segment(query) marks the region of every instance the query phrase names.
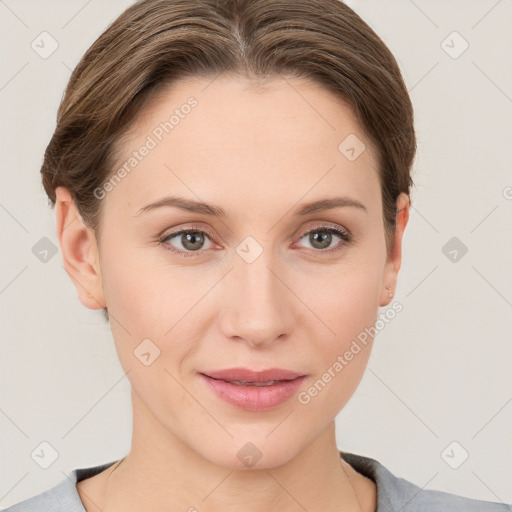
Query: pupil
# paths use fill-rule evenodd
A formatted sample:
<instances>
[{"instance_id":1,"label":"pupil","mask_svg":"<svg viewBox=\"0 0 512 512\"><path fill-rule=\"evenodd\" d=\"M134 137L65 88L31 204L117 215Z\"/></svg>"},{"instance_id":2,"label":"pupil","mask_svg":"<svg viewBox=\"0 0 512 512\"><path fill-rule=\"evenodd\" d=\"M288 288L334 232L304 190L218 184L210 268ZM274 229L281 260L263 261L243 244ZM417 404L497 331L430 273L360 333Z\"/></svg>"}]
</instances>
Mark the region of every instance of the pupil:
<instances>
[{"instance_id":1,"label":"pupil","mask_svg":"<svg viewBox=\"0 0 512 512\"><path fill-rule=\"evenodd\" d=\"M320 247L316 247L318 248L322 248L329 247L331 240L332 234L327 232L318 233L318 232L310 235L310 242L311 240L313 246L319 242L317 238L320 238Z\"/></svg>"},{"instance_id":2,"label":"pupil","mask_svg":"<svg viewBox=\"0 0 512 512\"><path fill-rule=\"evenodd\" d=\"M185 238L185 241L182 240L184 246L188 249L199 249L203 242L202 239L202 234L200 233L186 233L184 234ZM190 246L190 241L191 243L192 246Z\"/></svg>"}]
</instances>

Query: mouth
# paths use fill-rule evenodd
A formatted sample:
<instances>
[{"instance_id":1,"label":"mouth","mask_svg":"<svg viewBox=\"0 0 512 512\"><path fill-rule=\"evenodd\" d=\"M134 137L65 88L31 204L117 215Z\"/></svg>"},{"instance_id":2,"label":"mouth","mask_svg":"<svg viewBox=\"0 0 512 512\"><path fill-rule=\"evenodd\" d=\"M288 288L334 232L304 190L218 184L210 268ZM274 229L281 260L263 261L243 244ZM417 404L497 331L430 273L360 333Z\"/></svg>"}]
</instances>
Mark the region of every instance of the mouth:
<instances>
[{"instance_id":1,"label":"mouth","mask_svg":"<svg viewBox=\"0 0 512 512\"><path fill-rule=\"evenodd\" d=\"M257 411L267 410L279 406L291 398L299 389L307 375L286 370L273 369L260 372L243 369L234 369L217 372L198 373L209 389L219 398L233 406L246 410Z\"/></svg>"},{"instance_id":2,"label":"mouth","mask_svg":"<svg viewBox=\"0 0 512 512\"><path fill-rule=\"evenodd\" d=\"M275 368L265 370L257 371L245 368L231 368L233 369L215 370L201 373L204 375L215 380L219 380L240 385L272 385L278 382L290 381L300 377L306 376L305 374L296 372L290 370Z\"/></svg>"},{"instance_id":3,"label":"mouth","mask_svg":"<svg viewBox=\"0 0 512 512\"><path fill-rule=\"evenodd\" d=\"M272 380L265 382L256 382L240 380L234 380L216 379L205 374L201 374L208 378L240 386L254 386L259 387L272 386L278 383L288 382L295 379Z\"/></svg>"}]
</instances>

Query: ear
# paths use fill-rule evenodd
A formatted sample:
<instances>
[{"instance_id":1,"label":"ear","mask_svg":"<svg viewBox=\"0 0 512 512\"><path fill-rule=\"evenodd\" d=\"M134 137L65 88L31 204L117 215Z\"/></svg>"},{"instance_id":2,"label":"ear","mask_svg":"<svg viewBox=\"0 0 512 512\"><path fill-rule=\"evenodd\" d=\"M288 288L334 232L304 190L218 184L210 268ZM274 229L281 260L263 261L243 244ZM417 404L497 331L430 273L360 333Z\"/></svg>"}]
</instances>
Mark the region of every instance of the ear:
<instances>
[{"instance_id":1,"label":"ear","mask_svg":"<svg viewBox=\"0 0 512 512\"><path fill-rule=\"evenodd\" d=\"M102 309L106 307L99 262L99 253L94 232L85 226L79 214L69 190L59 185L56 189L56 213L57 235L63 258L64 267L76 288L80 302L89 309Z\"/></svg>"},{"instance_id":2,"label":"ear","mask_svg":"<svg viewBox=\"0 0 512 512\"><path fill-rule=\"evenodd\" d=\"M410 199L407 194L401 193L396 202L397 208L396 229L395 229L393 246L387 259L385 266L381 290L380 301L380 307L386 306L391 302L396 289L398 273L401 266L402 254L402 237L409 218L410 204Z\"/></svg>"}]
</instances>

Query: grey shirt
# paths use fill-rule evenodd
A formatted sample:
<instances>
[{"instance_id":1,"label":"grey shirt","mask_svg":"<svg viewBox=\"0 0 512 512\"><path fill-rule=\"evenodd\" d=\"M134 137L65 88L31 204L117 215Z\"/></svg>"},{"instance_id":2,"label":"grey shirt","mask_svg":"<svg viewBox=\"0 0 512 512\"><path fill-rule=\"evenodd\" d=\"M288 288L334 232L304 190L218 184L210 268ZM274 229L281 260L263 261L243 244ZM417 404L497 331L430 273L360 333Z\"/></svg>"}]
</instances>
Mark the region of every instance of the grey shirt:
<instances>
[{"instance_id":1,"label":"grey shirt","mask_svg":"<svg viewBox=\"0 0 512 512\"><path fill-rule=\"evenodd\" d=\"M476 500L436 490L425 490L406 480L395 476L375 459L355 454L340 451L340 456L357 471L375 482L377 489L377 507L376 512L511 512L512 508L510 504ZM76 487L77 482L93 476L105 470L117 461L113 461L97 466L72 470L67 478L52 488L6 509L6 512L85 512Z\"/></svg>"}]
</instances>

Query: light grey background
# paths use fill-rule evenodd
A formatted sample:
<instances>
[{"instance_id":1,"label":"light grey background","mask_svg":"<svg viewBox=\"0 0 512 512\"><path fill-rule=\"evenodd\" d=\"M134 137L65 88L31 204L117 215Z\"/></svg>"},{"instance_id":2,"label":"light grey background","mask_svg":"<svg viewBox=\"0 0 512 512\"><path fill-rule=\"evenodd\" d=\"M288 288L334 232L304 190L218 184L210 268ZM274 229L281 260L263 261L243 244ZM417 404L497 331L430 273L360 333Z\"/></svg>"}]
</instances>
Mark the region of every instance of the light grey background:
<instances>
[{"instance_id":1,"label":"light grey background","mask_svg":"<svg viewBox=\"0 0 512 512\"><path fill-rule=\"evenodd\" d=\"M376 30L397 57L414 104L419 147L414 169L413 209L404 239L403 265L395 298L405 309L378 334L368 368L358 390L336 420L339 448L375 458L396 474L424 487L492 501L512 502L512 390L510 372L512 357L512 75L510 63L512 8L511 0L411 1L350 0L349 4ZM131 2L127 0L103 1L0 1L0 37L2 60L0 84L2 180L0 191L0 223L2 234L0 277L1 338L0 383L0 506L4 508L57 484L70 469L95 465L122 457L129 449L132 429L129 384L118 361L109 328L99 312L83 308L62 265L60 250L45 263L33 254L33 247L45 236L57 246L54 211L49 208L40 181L39 170L45 148L53 132L57 108L72 68L95 39ZM46 30L59 44L55 52L44 60L30 46ZM45 470L30 456L46 440L58 453L58 459ZM441 250L454 236L469 249L454 262ZM456 469L449 467L460 461L465 449L470 457ZM470 44L466 51L454 59L465 43ZM455 440L456 448L443 451Z\"/></svg>"}]
</instances>

